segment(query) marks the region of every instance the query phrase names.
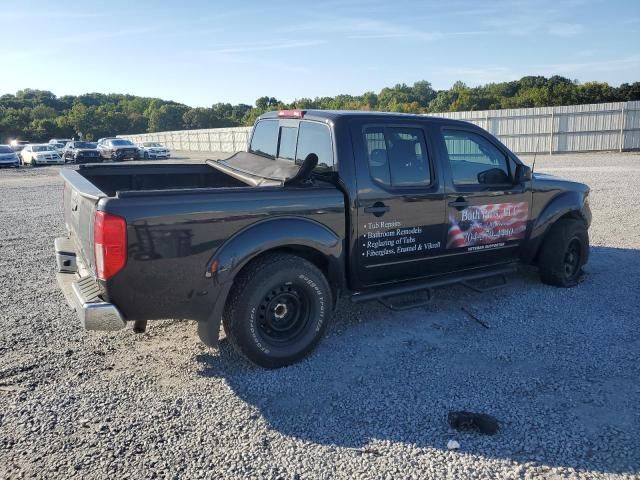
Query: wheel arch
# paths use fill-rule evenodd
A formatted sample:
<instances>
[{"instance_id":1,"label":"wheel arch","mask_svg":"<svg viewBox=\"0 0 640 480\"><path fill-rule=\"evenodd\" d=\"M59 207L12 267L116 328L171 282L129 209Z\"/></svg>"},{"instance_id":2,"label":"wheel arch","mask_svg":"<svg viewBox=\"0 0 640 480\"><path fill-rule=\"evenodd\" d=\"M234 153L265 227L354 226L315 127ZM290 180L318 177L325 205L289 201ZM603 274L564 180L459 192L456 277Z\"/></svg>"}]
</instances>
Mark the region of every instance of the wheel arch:
<instances>
[{"instance_id":1,"label":"wheel arch","mask_svg":"<svg viewBox=\"0 0 640 480\"><path fill-rule=\"evenodd\" d=\"M214 323L209 327L210 331L218 331L225 306L238 275L252 263L268 255L279 253L288 253L306 259L317 267L326 277L332 291L335 306L340 293L345 287L345 261L343 241L337 234L325 226L313 220L294 217L265 220L249 226L237 233L223 244L210 259L207 266L207 271L215 270L213 280L220 290L208 321Z\"/></svg>"},{"instance_id":2,"label":"wheel arch","mask_svg":"<svg viewBox=\"0 0 640 480\"><path fill-rule=\"evenodd\" d=\"M579 192L573 191L568 191L554 197L543 209L536 219L532 227L529 244L523 253L523 261L526 263L536 263L541 247L551 228L561 220L572 219L580 221L584 223L587 229L590 223L590 213L586 201L586 197Z\"/></svg>"}]
</instances>

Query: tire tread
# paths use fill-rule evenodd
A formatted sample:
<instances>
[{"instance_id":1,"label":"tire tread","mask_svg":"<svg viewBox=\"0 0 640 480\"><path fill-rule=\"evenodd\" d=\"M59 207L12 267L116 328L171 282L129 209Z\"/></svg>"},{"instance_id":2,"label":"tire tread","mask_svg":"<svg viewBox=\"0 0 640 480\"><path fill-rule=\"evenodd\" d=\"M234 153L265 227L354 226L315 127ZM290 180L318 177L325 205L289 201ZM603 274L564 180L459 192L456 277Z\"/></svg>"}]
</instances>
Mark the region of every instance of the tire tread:
<instances>
[{"instance_id":1,"label":"tire tread","mask_svg":"<svg viewBox=\"0 0 640 480\"><path fill-rule=\"evenodd\" d=\"M234 348L252 363L259 366L269 368L277 368L296 361L304 357L315 345L320 338L300 355L286 363L278 359L267 360L262 358L259 363L253 357L252 352L238 336L238 322L247 321L236 313L245 296L245 291L249 282L259 277L263 271L267 271L277 265L279 269L290 268L310 271L326 279L323 274L314 264L299 256L286 253L275 253L267 255L252 262L241 271L235 281L226 303L223 313L222 323L227 337ZM331 296L331 291L327 287L327 294ZM330 305L332 300L329 296L328 302Z\"/></svg>"},{"instance_id":2,"label":"tire tread","mask_svg":"<svg viewBox=\"0 0 640 480\"><path fill-rule=\"evenodd\" d=\"M558 220L551 228L547 235L541 248L538 264L539 272L542 282L551 285L561 287L570 287L575 285L576 281L567 282L562 271L560 269L564 256L565 247L571 237L583 230L586 236L586 230L583 223L577 219L569 218ZM583 259L586 264L586 256L583 255ZM588 235L586 248L588 252Z\"/></svg>"}]
</instances>

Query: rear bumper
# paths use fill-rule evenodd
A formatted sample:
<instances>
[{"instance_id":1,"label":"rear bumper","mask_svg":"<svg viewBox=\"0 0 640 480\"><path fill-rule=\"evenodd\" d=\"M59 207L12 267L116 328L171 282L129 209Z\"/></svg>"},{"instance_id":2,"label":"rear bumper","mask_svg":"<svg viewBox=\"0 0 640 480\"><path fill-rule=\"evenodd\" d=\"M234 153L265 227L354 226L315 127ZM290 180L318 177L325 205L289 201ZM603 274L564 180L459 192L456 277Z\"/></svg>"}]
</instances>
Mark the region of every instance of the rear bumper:
<instances>
[{"instance_id":1,"label":"rear bumper","mask_svg":"<svg viewBox=\"0 0 640 480\"><path fill-rule=\"evenodd\" d=\"M43 165L50 164L57 165L64 164L64 160L61 158L57 158L59 159L35 159L35 163L39 165ZM34 160L32 160L32 163L34 163Z\"/></svg>"},{"instance_id":2,"label":"rear bumper","mask_svg":"<svg viewBox=\"0 0 640 480\"><path fill-rule=\"evenodd\" d=\"M79 154L81 155L77 155L73 156L73 160L78 163L83 162L97 162L102 161L102 159L100 155L85 155Z\"/></svg>"},{"instance_id":3,"label":"rear bumper","mask_svg":"<svg viewBox=\"0 0 640 480\"><path fill-rule=\"evenodd\" d=\"M125 319L114 304L103 301L99 295L100 291L95 278L89 274L83 274L83 268L79 264L72 241L65 237L59 237L54 242L58 270L57 281L68 303L76 312L85 330L114 331L124 328L126 324Z\"/></svg>"}]
</instances>

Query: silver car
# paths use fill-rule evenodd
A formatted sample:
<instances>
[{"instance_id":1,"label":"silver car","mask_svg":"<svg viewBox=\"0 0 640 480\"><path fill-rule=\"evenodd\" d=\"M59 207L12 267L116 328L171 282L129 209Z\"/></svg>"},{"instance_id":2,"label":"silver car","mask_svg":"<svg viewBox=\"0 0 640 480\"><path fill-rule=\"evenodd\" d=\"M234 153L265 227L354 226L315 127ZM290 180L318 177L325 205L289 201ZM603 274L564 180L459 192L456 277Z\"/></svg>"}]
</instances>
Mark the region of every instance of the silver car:
<instances>
[{"instance_id":1,"label":"silver car","mask_svg":"<svg viewBox=\"0 0 640 480\"><path fill-rule=\"evenodd\" d=\"M0 145L0 167L8 166L19 167L20 165L20 160L17 153L8 145Z\"/></svg>"},{"instance_id":2,"label":"silver car","mask_svg":"<svg viewBox=\"0 0 640 480\"><path fill-rule=\"evenodd\" d=\"M157 142L145 142L137 144L142 154L143 158L148 159L170 158L170 151L168 148Z\"/></svg>"}]
</instances>

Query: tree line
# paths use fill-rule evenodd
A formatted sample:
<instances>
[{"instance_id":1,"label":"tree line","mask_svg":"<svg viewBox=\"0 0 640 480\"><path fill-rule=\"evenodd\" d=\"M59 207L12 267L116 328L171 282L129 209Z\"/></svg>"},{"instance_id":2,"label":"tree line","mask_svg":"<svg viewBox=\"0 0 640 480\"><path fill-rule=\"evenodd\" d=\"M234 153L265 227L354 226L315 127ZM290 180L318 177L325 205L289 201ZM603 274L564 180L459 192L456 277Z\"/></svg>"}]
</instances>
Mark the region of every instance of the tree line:
<instances>
[{"instance_id":1,"label":"tree line","mask_svg":"<svg viewBox=\"0 0 640 480\"><path fill-rule=\"evenodd\" d=\"M640 100L640 82L628 83L613 87L603 82L582 83L559 76L528 76L515 81L488 84L472 88L459 81L447 90L435 90L428 81L419 81L410 86L403 83L374 92L366 92L361 95L340 95L332 97L301 98L287 104L273 97L264 96L257 99L254 106L243 104L216 103L209 107L192 107L172 101L131 95L91 93L77 96L68 95L59 97L48 91L28 89L0 96L0 143L15 138L42 141L57 137L93 140L107 136L174 130L212 128L252 125L258 116L268 111L287 108L369 110L415 113L426 113L548 106Z\"/></svg>"}]
</instances>

